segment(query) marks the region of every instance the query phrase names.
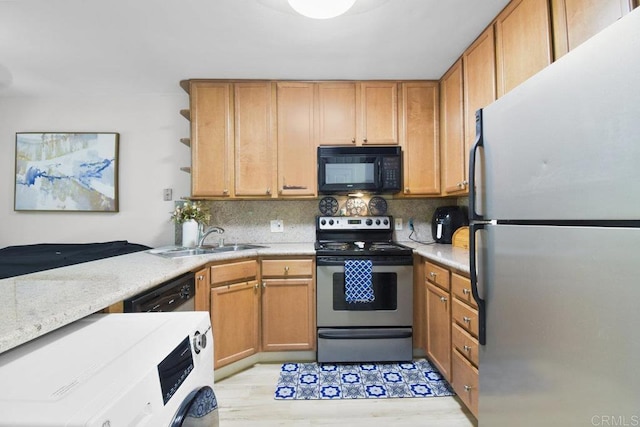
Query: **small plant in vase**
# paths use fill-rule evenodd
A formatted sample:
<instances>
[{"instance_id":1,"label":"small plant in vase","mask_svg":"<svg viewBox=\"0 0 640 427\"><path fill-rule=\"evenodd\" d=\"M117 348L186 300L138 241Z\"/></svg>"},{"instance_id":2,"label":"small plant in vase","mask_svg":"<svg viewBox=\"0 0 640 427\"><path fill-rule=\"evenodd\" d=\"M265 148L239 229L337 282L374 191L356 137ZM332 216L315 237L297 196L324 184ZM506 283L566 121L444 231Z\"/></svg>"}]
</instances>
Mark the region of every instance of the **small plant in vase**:
<instances>
[{"instance_id":1,"label":"small plant in vase","mask_svg":"<svg viewBox=\"0 0 640 427\"><path fill-rule=\"evenodd\" d=\"M177 224L182 224L182 246L189 247L193 247L197 245L200 229L206 224L208 224L211 215L208 207L204 207L200 201L193 202L187 201L181 205L175 207L170 219Z\"/></svg>"}]
</instances>

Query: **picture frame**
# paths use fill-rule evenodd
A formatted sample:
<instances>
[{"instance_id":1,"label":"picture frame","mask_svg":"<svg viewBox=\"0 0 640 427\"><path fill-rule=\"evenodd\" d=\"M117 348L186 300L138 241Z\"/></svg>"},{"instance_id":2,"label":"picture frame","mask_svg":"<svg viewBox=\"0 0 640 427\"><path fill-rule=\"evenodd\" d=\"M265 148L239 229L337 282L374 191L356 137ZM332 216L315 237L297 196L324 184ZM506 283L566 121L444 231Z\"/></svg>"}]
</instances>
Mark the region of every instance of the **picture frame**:
<instances>
[{"instance_id":1,"label":"picture frame","mask_svg":"<svg viewBox=\"0 0 640 427\"><path fill-rule=\"evenodd\" d=\"M118 212L118 167L119 133L112 133L16 132L14 211L59 211L82 212Z\"/></svg>"}]
</instances>

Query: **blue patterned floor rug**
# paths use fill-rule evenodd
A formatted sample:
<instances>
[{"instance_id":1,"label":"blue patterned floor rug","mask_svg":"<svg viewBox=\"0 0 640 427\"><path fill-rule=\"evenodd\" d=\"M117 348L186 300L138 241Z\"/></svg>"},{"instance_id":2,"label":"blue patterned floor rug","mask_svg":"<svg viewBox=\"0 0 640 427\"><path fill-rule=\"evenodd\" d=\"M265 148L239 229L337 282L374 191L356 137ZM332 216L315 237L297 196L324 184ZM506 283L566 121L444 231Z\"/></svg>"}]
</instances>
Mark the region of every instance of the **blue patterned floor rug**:
<instances>
[{"instance_id":1,"label":"blue patterned floor rug","mask_svg":"<svg viewBox=\"0 0 640 427\"><path fill-rule=\"evenodd\" d=\"M275 393L275 400L349 399L366 398L399 398L449 396L455 395L450 386L435 368L426 359L419 359L412 362L367 364L286 363L282 365Z\"/></svg>"}]
</instances>

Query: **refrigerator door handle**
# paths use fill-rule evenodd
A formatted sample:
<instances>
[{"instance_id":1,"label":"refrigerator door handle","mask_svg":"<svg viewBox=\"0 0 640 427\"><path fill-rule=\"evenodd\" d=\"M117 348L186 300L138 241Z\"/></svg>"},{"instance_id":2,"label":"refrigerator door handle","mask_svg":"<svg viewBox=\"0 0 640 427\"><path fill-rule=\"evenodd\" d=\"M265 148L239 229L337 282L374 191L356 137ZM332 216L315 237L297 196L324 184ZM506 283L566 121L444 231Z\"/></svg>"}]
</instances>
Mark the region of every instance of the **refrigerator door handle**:
<instances>
[{"instance_id":1,"label":"refrigerator door handle","mask_svg":"<svg viewBox=\"0 0 640 427\"><path fill-rule=\"evenodd\" d=\"M478 340L480 345L486 345L486 319L485 300L480 297L478 290L478 280L476 256L476 231L485 229L486 223L471 223L469 226L469 243L470 265L470 276L472 292L473 297L478 306L478 326L479 324Z\"/></svg>"},{"instance_id":2,"label":"refrigerator door handle","mask_svg":"<svg viewBox=\"0 0 640 427\"><path fill-rule=\"evenodd\" d=\"M476 200L477 196L475 179L476 165L476 155L478 148L483 147L482 116L482 109L478 109L476 112L476 140L470 152L469 169L469 221L480 221L485 220L484 216L476 212Z\"/></svg>"}]
</instances>

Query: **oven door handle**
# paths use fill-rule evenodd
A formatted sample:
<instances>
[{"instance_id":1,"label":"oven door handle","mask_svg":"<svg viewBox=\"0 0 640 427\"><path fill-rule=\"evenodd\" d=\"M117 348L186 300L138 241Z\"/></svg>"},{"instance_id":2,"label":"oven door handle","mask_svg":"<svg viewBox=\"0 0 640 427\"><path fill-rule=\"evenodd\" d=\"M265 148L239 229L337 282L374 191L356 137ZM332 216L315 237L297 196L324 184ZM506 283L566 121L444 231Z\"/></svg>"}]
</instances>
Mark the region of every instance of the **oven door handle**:
<instances>
[{"instance_id":1,"label":"oven door handle","mask_svg":"<svg viewBox=\"0 0 640 427\"><path fill-rule=\"evenodd\" d=\"M325 339L403 339L412 337L412 330L402 329L404 330L394 331L387 330L381 331L369 331L347 330L318 331L318 338Z\"/></svg>"}]
</instances>

